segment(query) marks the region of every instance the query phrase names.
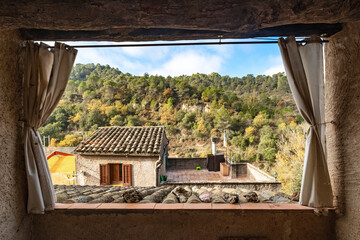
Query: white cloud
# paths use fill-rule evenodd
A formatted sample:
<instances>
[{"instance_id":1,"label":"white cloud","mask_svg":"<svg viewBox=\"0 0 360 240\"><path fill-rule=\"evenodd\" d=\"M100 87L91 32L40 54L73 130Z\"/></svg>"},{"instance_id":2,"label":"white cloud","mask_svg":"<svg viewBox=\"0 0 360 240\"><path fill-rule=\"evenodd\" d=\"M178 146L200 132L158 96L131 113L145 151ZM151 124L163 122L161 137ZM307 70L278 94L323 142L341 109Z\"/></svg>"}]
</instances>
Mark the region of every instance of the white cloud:
<instances>
[{"instance_id":1,"label":"white cloud","mask_svg":"<svg viewBox=\"0 0 360 240\"><path fill-rule=\"evenodd\" d=\"M130 56L137 57L144 55L144 48L140 47L126 47L121 50L126 54Z\"/></svg>"},{"instance_id":2,"label":"white cloud","mask_svg":"<svg viewBox=\"0 0 360 240\"><path fill-rule=\"evenodd\" d=\"M108 58L107 55L103 54L103 51L93 48L87 48L83 49L78 49L78 53L75 62L78 63L92 63L109 64L110 66L111 59Z\"/></svg>"},{"instance_id":3,"label":"white cloud","mask_svg":"<svg viewBox=\"0 0 360 240\"><path fill-rule=\"evenodd\" d=\"M169 51L168 47L124 47L126 48L122 48L122 52L127 55L131 57L142 59L146 59L154 61L160 60L165 58L168 57Z\"/></svg>"},{"instance_id":4,"label":"white cloud","mask_svg":"<svg viewBox=\"0 0 360 240\"><path fill-rule=\"evenodd\" d=\"M223 56L221 57L229 58L233 55L234 51L234 47L230 45L209 45L211 46L206 46L207 48L208 49L216 53L217 54Z\"/></svg>"},{"instance_id":5,"label":"white cloud","mask_svg":"<svg viewBox=\"0 0 360 240\"><path fill-rule=\"evenodd\" d=\"M148 72L153 75L156 74L166 76L171 75L169 76L189 75L197 73L207 73L218 72L221 68L223 60L221 56L208 54L200 51L188 51L181 52L173 55L171 59L163 64L158 68L154 69Z\"/></svg>"},{"instance_id":6,"label":"white cloud","mask_svg":"<svg viewBox=\"0 0 360 240\"><path fill-rule=\"evenodd\" d=\"M268 75L270 76L277 73L281 72L285 72L284 67L282 64L280 65L274 66L267 69L264 73L264 75Z\"/></svg>"},{"instance_id":7,"label":"white cloud","mask_svg":"<svg viewBox=\"0 0 360 240\"><path fill-rule=\"evenodd\" d=\"M277 73L281 72L285 72L285 71L282 60L281 56L274 56L270 55L268 60L271 64L271 66L266 69L263 74L266 75L270 75L270 76Z\"/></svg>"}]
</instances>

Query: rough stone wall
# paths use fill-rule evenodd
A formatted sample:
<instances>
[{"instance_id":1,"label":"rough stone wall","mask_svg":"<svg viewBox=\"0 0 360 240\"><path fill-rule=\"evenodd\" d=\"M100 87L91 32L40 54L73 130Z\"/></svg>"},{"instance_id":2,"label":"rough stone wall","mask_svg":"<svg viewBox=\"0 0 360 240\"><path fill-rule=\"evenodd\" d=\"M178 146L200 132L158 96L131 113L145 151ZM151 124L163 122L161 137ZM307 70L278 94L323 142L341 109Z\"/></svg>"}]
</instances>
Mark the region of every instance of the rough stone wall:
<instances>
[{"instance_id":1,"label":"rough stone wall","mask_svg":"<svg viewBox=\"0 0 360 240\"><path fill-rule=\"evenodd\" d=\"M132 186L156 186L155 164L159 157L137 157L115 156L102 156L76 155L75 165L78 176L78 183L81 185L100 185L100 172L99 165L102 164L113 163L132 164Z\"/></svg>"},{"instance_id":2,"label":"rough stone wall","mask_svg":"<svg viewBox=\"0 0 360 240\"><path fill-rule=\"evenodd\" d=\"M89 239L142 239L146 240L159 239L180 239L195 240L202 239L217 240L221 237L255 237L264 237L268 240L302 240L307 239L315 240L334 239L333 213L328 216L317 216L311 211L306 212L298 211L261 211L251 210L243 211L225 210L221 211L203 210L183 210L153 210L118 212L114 210L98 213L82 211L76 212L56 211L50 214L34 216L34 232L37 240Z\"/></svg>"},{"instance_id":3,"label":"rough stone wall","mask_svg":"<svg viewBox=\"0 0 360 240\"><path fill-rule=\"evenodd\" d=\"M333 188L335 205L338 209L339 216L336 222L336 230L338 239L354 240L359 239L360 231L359 222L360 224L360 126L359 122L360 116L360 22L354 22L356 23L346 24L341 32L330 38L330 42L326 44L325 50L326 70L326 121L334 120L337 125L327 124L327 150L329 169Z\"/></svg>"},{"instance_id":4,"label":"rough stone wall","mask_svg":"<svg viewBox=\"0 0 360 240\"><path fill-rule=\"evenodd\" d=\"M0 239L30 239L31 217L26 214L26 200L27 192L25 166L23 155L23 147L21 138L22 132L22 126L19 121L22 112L21 83L22 76L19 67L20 56L16 54L19 53L21 41L16 31L0 31L0 147L0 227Z\"/></svg>"}]
</instances>

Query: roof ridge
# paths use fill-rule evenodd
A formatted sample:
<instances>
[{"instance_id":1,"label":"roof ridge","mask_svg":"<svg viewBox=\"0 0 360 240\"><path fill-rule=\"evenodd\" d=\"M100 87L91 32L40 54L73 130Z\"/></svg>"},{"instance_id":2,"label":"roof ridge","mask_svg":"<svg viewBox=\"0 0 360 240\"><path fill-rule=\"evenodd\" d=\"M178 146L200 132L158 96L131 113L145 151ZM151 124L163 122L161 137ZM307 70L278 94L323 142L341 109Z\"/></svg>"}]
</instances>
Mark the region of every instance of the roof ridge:
<instances>
[{"instance_id":1,"label":"roof ridge","mask_svg":"<svg viewBox=\"0 0 360 240\"><path fill-rule=\"evenodd\" d=\"M109 128L165 128L165 126L163 125L159 125L161 126L106 126L98 127L98 129Z\"/></svg>"}]
</instances>

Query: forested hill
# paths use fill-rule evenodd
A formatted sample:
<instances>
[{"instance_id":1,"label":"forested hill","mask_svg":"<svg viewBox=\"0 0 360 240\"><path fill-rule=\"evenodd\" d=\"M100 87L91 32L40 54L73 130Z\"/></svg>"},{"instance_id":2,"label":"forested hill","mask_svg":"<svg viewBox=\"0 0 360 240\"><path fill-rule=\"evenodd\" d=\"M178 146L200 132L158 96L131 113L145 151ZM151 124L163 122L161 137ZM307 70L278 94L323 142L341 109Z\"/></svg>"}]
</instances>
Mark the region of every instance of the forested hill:
<instances>
[{"instance_id":1,"label":"forested hill","mask_svg":"<svg viewBox=\"0 0 360 240\"><path fill-rule=\"evenodd\" d=\"M224 129L235 161L241 159L256 161L260 166L269 169L274 166L277 156L280 150L279 142L287 132L292 131L301 134L299 124L304 120L299 116L290 92L286 77L282 72L271 76L261 75L257 76L249 75L242 77L236 77L222 76L217 73L207 74L194 74L190 76L168 77L151 75L135 76L128 73L123 73L119 69L97 64L77 64L72 71L69 82L63 97L58 106L45 125L40 130L41 136L51 136L51 145L66 146L77 145L80 140L101 126L109 126L164 125L170 142L170 154L177 157L204 156L210 151L210 136L222 137Z\"/></svg>"}]
</instances>

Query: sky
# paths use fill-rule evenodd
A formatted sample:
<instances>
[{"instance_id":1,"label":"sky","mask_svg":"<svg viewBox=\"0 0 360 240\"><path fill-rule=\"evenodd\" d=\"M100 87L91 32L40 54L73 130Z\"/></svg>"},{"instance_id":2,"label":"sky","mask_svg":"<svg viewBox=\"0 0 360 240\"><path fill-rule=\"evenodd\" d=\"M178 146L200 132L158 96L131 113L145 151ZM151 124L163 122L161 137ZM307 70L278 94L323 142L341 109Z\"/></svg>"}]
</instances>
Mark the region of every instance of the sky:
<instances>
[{"instance_id":1,"label":"sky","mask_svg":"<svg viewBox=\"0 0 360 240\"><path fill-rule=\"evenodd\" d=\"M79 48L77 57L75 63L93 63L108 64L112 67L116 67L121 71L125 73L130 73L134 75L142 75L145 73L152 75L172 76L189 75L196 73L202 73L209 74L213 72L217 72L221 75L228 75L231 77L241 77L249 74L258 75L262 74L269 75L284 71L279 49L278 44L248 44L246 45L216 45L192 46L143 47L113 48ZM65 42L69 45L84 45L119 44L123 43L100 42ZM222 40L225 41L240 41L238 40ZM157 43L166 43L158 41Z\"/></svg>"}]
</instances>

